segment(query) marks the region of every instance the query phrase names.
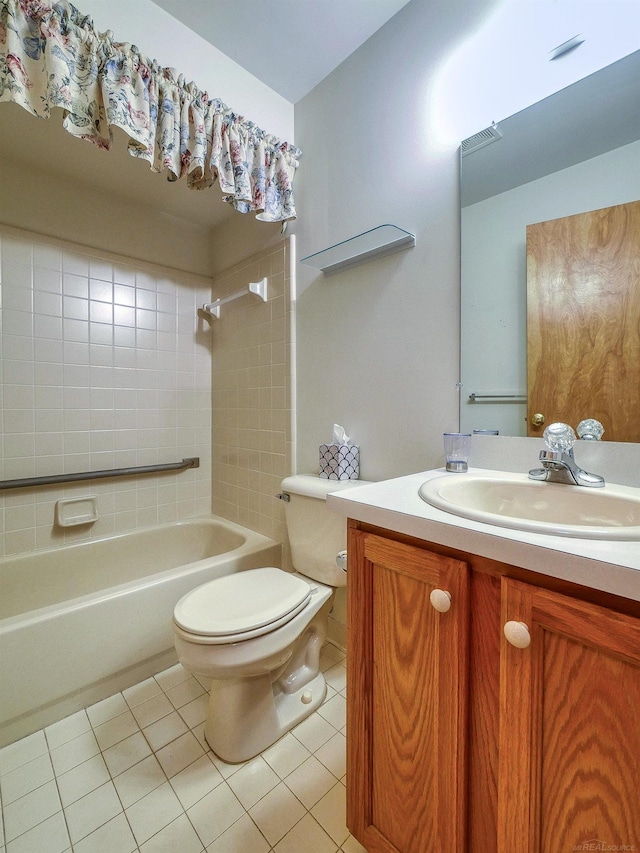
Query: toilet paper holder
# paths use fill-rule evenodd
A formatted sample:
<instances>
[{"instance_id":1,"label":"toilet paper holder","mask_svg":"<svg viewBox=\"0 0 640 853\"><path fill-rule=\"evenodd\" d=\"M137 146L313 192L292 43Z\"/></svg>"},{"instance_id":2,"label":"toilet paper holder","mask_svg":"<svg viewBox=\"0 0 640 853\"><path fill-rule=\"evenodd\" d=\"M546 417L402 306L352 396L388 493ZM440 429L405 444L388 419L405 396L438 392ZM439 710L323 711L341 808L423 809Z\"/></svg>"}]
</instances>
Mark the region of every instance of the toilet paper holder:
<instances>
[{"instance_id":1,"label":"toilet paper holder","mask_svg":"<svg viewBox=\"0 0 640 853\"><path fill-rule=\"evenodd\" d=\"M342 550L336 555L335 562L336 566L340 569L345 572L347 571L347 550Z\"/></svg>"}]
</instances>

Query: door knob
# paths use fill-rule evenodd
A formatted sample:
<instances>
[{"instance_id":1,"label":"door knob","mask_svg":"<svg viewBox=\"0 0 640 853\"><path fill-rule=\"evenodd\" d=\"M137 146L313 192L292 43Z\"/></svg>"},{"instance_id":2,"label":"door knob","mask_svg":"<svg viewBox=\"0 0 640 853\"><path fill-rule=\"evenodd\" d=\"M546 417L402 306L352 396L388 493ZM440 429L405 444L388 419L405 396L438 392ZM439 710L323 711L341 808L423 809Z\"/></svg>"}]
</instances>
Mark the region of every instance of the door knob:
<instances>
[{"instance_id":1,"label":"door knob","mask_svg":"<svg viewBox=\"0 0 640 853\"><path fill-rule=\"evenodd\" d=\"M536 426L540 426L544 424L545 420L544 415L540 413L536 413L531 417L531 421L532 425Z\"/></svg>"},{"instance_id":2,"label":"door knob","mask_svg":"<svg viewBox=\"0 0 640 853\"><path fill-rule=\"evenodd\" d=\"M530 645L531 637L528 627L525 623L516 621L509 621L505 623L503 630L505 637L510 644L517 648L524 649Z\"/></svg>"},{"instance_id":3,"label":"door knob","mask_svg":"<svg viewBox=\"0 0 640 853\"><path fill-rule=\"evenodd\" d=\"M430 601L433 607L439 612L444 613L448 612L451 606L451 594L447 591L435 588L430 592Z\"/></svg>"}]
</instances>

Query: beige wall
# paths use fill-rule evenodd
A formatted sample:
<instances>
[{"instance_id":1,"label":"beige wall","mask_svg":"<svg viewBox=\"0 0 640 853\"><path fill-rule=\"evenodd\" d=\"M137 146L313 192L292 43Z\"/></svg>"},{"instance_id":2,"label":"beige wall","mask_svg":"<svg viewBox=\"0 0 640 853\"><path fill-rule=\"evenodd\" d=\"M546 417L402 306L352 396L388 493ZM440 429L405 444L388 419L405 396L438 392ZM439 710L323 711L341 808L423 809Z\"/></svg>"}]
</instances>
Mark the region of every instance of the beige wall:
<instances>
[{"instance_id":1,"label":"beige wall","mask_svg":"<svg viewBox=\"0 0 640 853\"><path fill-rule=\"evenodd\" d=\"M64 240L70 240L96 250L119 253L124 256L204 275L210 274L210 242L208 229L155 210L142 199L137 205L121 197L116 186L112 191L105 191L52 174L50 170L33 168L13 159L0 158L0 220L5 224ZM83 140L75 140L57 127L42 127L44 121L32 119L34 131L58 132L69 145L68 156L72 159L75 146L81 145L85 154L88 148L95 157L119 156L127 158L126 143L119 138L118 152L101 152ZM147 165L133 161L124 163L126 167L139 166L143 173ZM148 181L165 179L149 172ZM1 104L0 109L19 109L13 105ZM211 197L211 203L223 204L220 199ZM50 122L60 121L57 114ZM185 187L175 188L189 192Z\"/></svg>"},{"instance_id":2,"label":"beige wall","mask_svg":"<svg viewBox=\"0 0 640 853\"><path fill-rule=\"evenodd\" d=\"M296 196L301 215L295 226L299 258L387 222L416 233L417 247L328 276L299 264L298 333L298 471L311 472L316 464L318 445L330 437L333 422L340 423L360 446L362 479L378 480L440 465L442 432L458 428L459 317L459 232L457 143L439 149L428 132L430 103L441 67L454 48L478 25L491 2L470 3L454 0L449 3L410 3L296 106L296 141L303 151L303 162L296 180Z\"/></svg>"},{"instance_id":3,"label":"beige wall","mask_svg":"<svg viewBox=\"0 0 640 853\"><path fill-rule=\"evenodd\" d=\"M211 297L210 280L118 255L88 250L81 246L2 226L0 232L2 287L0 479L9 479L179 461L184 457L200 456L201 468L183 472L0 492L1 556L18 554L210 512L211 332L197 316L197 306ZM54 526L55 501L96 494L99 517L95 524L64 528Z\"/></svg>"},{"instance_id":4,"label":"beige wall","mask_svg":"<svg viewBox=\"0 0 640 853\"><path fill-rule=\"evenodd\" d=\"M210 275L217 276L222 274L238 265L242 264L244 260L262 252L267 252L278 247L286 234L290 233L288 226L282 232L282 223L268 223L257 220L253 214L244 215L238 214L218 224L210 233Z\"/></svg>"},{"instance_id":5,"label":"beige wall","mask_svg":"<svg viewBox=\"0 0 640 853\"><path fill-rule=\"evenodd\" d=\"M298 268L298 468L301 473L314 471L318 445L329 438L333 422L341 423L361 448L361 478L377 480L442 465L442 431L458 428L459 328L459 141L638 48L638 7L624 2L599 2L580 4L505 3L500 0L448 0L444 2L411 1L327 78L295 106L296 144L304 151L296 181L296 200L300 215L294 226L300 259L384 223L392 223L416 234L416 247L327 277L301 264ZM548 62L548 51L576 32L586 32L583 25L595 34L586 46L554 63ZM596 27L592 15L603 19Z\"/></svg>"}]
</instances>

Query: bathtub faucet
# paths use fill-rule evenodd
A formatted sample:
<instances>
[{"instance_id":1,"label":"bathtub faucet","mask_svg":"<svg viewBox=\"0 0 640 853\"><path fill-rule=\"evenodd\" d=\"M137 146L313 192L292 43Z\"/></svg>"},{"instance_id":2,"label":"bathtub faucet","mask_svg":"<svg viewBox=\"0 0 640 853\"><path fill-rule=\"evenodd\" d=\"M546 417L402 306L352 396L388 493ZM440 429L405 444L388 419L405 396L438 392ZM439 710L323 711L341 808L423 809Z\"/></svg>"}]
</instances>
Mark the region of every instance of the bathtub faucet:
<instances>
[{"instance_id":1,"label":"bathtub faucet","mask_svg":"<svg viewBox=\"0 0 640 853\"><path fill-rule=\"evenodd\" d=\"M569 425L562 423L553 423L545 429L543 436L547 447L540 451L539 459L543 467L529 470L529 479L572 485L601 488L606 484L602 476L587 472L580 468L575 461L573 451L573 444L576 439L575 431Z\"/></svg>"}]
</instances>

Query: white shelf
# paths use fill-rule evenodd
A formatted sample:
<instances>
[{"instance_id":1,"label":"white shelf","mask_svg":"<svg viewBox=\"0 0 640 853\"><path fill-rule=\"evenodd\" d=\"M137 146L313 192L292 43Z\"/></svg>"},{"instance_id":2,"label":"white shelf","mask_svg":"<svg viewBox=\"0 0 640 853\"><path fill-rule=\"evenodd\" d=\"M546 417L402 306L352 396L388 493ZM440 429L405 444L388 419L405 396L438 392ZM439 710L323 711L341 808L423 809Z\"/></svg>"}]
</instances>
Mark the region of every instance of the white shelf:
<instances>
[{"instance_id":1,"label":"white shelf","mask_svg":"<svg viewBox=\"0 0 640 853\"><path fill-rule=\"evenodd\" d=\"M326 273L330 273L408 248L415 246L416 242L415 235L393 225L387 224L377 227L316 253L301 259L301 263L321 270Z\"/></svg>"}]
</instances>

